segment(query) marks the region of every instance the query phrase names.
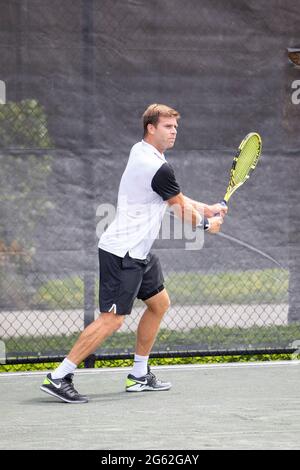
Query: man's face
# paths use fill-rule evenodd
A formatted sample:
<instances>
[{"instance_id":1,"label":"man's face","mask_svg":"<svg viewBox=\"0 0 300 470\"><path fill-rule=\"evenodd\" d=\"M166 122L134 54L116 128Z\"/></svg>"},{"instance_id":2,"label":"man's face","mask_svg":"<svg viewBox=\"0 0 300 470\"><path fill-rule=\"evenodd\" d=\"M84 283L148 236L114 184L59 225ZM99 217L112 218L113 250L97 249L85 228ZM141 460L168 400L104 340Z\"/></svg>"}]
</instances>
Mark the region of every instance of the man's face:
<instances>
[{"instance_id":1,"label":"man's face","mask_svg":"<svg viewBox=\"0 0 300 470\"><path fill-rule=\"evenodd\" d=\"M151 125L148 126L148 132L150 136L152 142L155 147L162 153L168 149L172 148L174 146L176 138L178 125L175 117L160 117L157 126Z\"/></svg>"}]
</instances>

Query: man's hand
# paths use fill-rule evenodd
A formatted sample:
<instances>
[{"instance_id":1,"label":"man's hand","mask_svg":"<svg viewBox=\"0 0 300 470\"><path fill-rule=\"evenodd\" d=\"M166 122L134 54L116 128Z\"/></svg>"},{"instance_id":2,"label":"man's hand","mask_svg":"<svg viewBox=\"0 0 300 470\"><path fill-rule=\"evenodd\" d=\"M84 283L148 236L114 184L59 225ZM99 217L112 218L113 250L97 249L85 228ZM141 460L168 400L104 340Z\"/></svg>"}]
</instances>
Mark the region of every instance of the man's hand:
<instances>
[{"instance_id":1,"label":"man's hand","mask_svg":"<svg viewBox=\"0 0 300 470\"><path fill-rule=\"evenodd\" d=\"M207 231L207 232L212 233L216 233L220 231L222 223L223 223L223 217L221 216L216 216L214 217L208 218L209 223L209 227Z\"/></svg>"},{"instance_id":2,"label":"man's hand","mask_svg":"<svg viewBox=\"0 0 300 470\"><path fill-rule=\"evenodd\" d=\"M209 217L213 217L217 215L219 215L222 217L223 217L227 214L228 210L228 207L223 205L219 203L215 203L217 204L209 205L207 207L206 212L206 216Z\"/></svg>"}]
</instances>

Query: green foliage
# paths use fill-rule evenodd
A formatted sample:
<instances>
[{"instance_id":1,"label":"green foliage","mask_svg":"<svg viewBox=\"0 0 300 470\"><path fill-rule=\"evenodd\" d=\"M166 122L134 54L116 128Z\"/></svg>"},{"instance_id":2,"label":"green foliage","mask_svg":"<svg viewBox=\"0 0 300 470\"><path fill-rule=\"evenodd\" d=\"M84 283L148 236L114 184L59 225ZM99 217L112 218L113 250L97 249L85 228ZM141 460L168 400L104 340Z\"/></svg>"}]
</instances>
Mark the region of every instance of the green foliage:
<instances>
[{"instance_id":1,"label":"green foliage","mask_svg":"<svg viewBox=\"0 0 300 470\"><path fill-rule=\"evenodd\" d=\"M16 148L21 148L25 149L32 148L48 148L52 146L52 142L49 135L47 127L47 121L45 112L42 106L34 99L31 99L18 102L8 102L4 105L0 105L0 147L6 149L11 147Z\"/></svg>"},{"instance_id":2,"label":"green foliage","mask_svg":"<svg viewBox=\"0 0 300 470\"><path fill-rule=\"evenodd\" d=\"M254 326L249 328L233 328L217 327L195 328L188 331L176 331L161 329L158 334L153 351L177 351L180 356L180 351L187 353L193 350L199 350L208 355L215 350L243 350L248 349L251 355L251 349L274 349L292 347L293 342L300 339L300 324L263 327ZM60 335L48 337L43 336L10 338L5 341L6 350L9 357L18 357L18 350L30 357L45 357L54 355L63 356L70 350L77 338L79 333L66 336ZM135 332L116 332L104 342L97 353L102 355L120 352L122 354L133 354L136 336Z\"/></svg>"},{"instance_id":3,"label":"green foliage","mask_svg":"<svg viewBox=\"0 0 300 470\"><path fill-rule=\"evenodd\" d=\"M262 354L260 355L241 355L215 356L176 358L150 358L149 363L152 366L168 365L206 364L248 362L271 361L283 361L300 360L300 355L284 354ZM0 372L15 372L38 371L54 370L60 363L51 363L29 364L7 365L0 365ZM109 367L113 368L118 367L128 367L132 366L132 359L127 359L125 360L106 360L96 361L95 368L104 368ZM79 368L83 368L85 364L81 363Z\"/></svg>"},{"instance_id":4,"label":"green foliage","mask_svg":"<svg viewBox=\"0 0 300 470\"><path fill-rule=\"evenodd\" d=\"M12 305L19 308L29 305L33 293L33 289L22 273L30 267L35 249L32 242L34 230L38 220L47 214L48 210L54 207L47 195L47 178L51 172L51 158L46 151L52 144L47 128L46 114L42 106L35 100L25 100L18 103L9 102L0 106L0 148L4 150L0 154L0 202L1 206L0 229L0 265L3 275L0 275L0 306L8 308Z\"/></svg>"},{"instance_id":5,"label":"green foliage","mask_svg":"<svg viewBox=\"0 0 300 470\"><path fill-rule=\"evenodd\" d=\"M229 304L234 303L238 304L261 303L282 303L287 302L288 294L288 271L277 269L260 270L239 272L228 272L213 274L183 272L168 274L165 284L170 296L173 305L190 305ZM37 292L36 302L46 308L78 308L83 305L84 293L84 284L81 278L75 276L70 278L52 280L43 284ZM95 302L97 305L98 288L98 283L95 287Z\"/></svg>"},{"instance_id":6,"label":"green foliage","mask_svg":"<svg viewBox=\"0 0 300 470\"><path fill-rule=\"evenodd\" d=\"M46 151L34 153L34 149L48 149L51 145L51 140L47 129L45 112L36 100L26 100L19 103L10 103L0 106L0 146L4 149L0 156L0 165L1 169L0 180L0 190L1 218L6 220L5 228L1 223L0 230L0 240L7 246L15 240L27 250L32 249L32 235L37 219L46 214L49 209L54 207L45 195L47 178L51 172L51 158ZM23 150L16 153L16 149ZM9 149L14 148L13 152Z\"/></svg>"},{"instance_id":7,"label":"green foliage","mask_svg":"<svg viewBox=\"0 0 300 470\"><path fill-rule=\"evenodd\" d=\"M175 331L162 328L158 333L154 348L155 351L180 351L187 351L193 349L207 351L208 355L210 350L254 349L277 348L284 348L291 344L296 340L300 339L300 324L294 324L290 325L274 325L266 327L256 326L245 328L228 328L219 326L199 328L194 328L187 331ZM135 332L117 332L105 341L101 349L102 354L117 350L130 352L134 350L136 337Z\"/></svg>"},{"instance_id":8,"label":"green foliage","mask_svg":"<svg viewBox=\"0 0 300 470\"><path fill-rule=\"evenodd\" d=\"M82 308L84 301L84 283L82 278L75 276L63 279L57 279L49 281L41 285L36 294L34 302L42 307L49 308L58 308L62 309L75 308ZM96 300L96 291L95 293L95 302Z\"/></svg>"},{"instance_id":9,"label":"green foliage","mask_svg":"<svg viewBox=\"0 0 300 470\"><path fill-rule=\"evenodd\" d=\"M277 269L266 269L264 270L257 270L226 272L214 274L190 273L175 273L169 274L166 280L166 286L173 303L192 305L195 304L229 304L234 303L238 304L263 302L270 303L287 302L288 290L288 271Z\"/></svg>"}]
</instances>

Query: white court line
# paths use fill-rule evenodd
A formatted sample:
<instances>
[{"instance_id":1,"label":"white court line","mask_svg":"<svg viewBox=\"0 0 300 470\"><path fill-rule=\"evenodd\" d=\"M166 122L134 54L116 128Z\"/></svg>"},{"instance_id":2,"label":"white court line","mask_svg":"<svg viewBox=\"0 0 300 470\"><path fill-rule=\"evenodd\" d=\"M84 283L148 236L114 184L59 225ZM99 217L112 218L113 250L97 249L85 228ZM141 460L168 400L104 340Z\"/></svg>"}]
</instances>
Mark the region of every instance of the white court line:
<instances>
[{"instance_id":1,"label":"white court line","mask_svg":"<svg viewBox=\"0 0 300 470\"><path fill-rule=\"evenodd\" d=\"M257 367L259 368L264 367L293 366L300 366L300 360L291 360L289 361L271 361L253 362L206 364L196 364L174 365L151 366L151 370L177 370L210 369L221 368L225 369ZM118 367L119 368L83 369L77 369L75 373L77 375L100 374L105 372L118 373L123 373L132 369L132 367ZM0 373L0 379L4 377L18 377L43 376L51 371L49 369L44 371L13 372L6 372Z\"/></svg>"}]
</instances>

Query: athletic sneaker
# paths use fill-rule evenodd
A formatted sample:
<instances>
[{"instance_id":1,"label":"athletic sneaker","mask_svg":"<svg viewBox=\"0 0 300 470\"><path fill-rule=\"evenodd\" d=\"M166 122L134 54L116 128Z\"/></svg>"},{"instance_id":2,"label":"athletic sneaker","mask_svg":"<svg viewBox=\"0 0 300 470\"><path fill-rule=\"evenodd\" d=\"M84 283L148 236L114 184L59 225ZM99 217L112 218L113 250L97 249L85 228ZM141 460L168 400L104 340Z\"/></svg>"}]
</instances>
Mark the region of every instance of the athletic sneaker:
<instances>
[{"instance_id":1,"label":"athletic sneaker","mask_svg":"<svg viewBox=\"0 0 300 470\"><path fill-rule=\"evenodd\" d=\"M129 392L154 391L160 391L169 390L172 385L168 382L163 382L156 378L156 376L150 371L150 367L148 365L148 371L146 375L142 377L138 378L130 374L127 376L126 385L126 391Z\"/></svg>"},{"instance_id":2,"label":"athletic sneaker","mask_svg":"<svg viewBox=\"0 0 300 470\"><path fill-rule=\"evenodd\" d=\"M88 398L85 396L79 394L75 389L73 383L73 374L68 374L64 377L60 379L54 379L51 377L51 373L49 373L40 388L43 391L67 403L84 403L88 402Z\"/></svg>"}]
</instances>

